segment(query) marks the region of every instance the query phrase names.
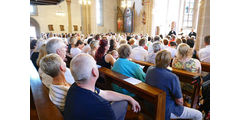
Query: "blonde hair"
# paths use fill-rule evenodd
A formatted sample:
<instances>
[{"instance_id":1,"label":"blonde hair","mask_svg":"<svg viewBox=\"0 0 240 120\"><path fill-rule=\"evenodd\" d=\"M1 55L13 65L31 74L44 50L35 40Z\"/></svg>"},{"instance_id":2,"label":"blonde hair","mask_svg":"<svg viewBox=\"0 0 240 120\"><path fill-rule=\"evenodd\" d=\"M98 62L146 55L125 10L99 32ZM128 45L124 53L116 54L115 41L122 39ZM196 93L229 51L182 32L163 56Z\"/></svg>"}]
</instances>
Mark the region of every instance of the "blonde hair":
<instances>
[{"instance_id":1,"label":"blonde hair","mask_svg":"<svg viewBox=\"0 0 240 120\"><path fill-rule=\"evenodd\" d=\"M132 37L129 41L130 46L131 45L135 43L135 39L133 38Z\"/></svg>"},{"instance_id":2,"label":"blonde hair","mask_svg":"<svg viewBox=\"0 0 240 120\"><path fill-rule=\"evenodd\" d=\"M71 38L70 36L69 44L74 45L77 43L78 39L77 37L73 36Z\"/></svg>"},{"instance_id":3,"label":"blonde hair","mask_svg":"<svg viewBox=\"0 0 240 120\"><path fill-rule=\"evenodd\" d=\"M60 56L54 53L50 54L49 54L43 57L40 62L40 67L43 71L43 72L52 77L56 77L59 73L60 71L60 67L62 60Z\"/></svg>"},{"instance_id":4,"label":"blonde hair","mask_svg":"<svg viewBox=\"0 0 240 120\"><path fill-rule=\"evenodd\" d=\"M127 41L123 39L124 40L121 40L119 44L122 45L123 44L127 44Z\"/></svg>"},{"instance_id":5,"label":"blonde hair","mask_svg":"<svg viewBox=\"0 0 240 120\"><path fill-rule=\"evenodd\" d=\"M163 68L167 68L171 61L171 53L169 51L165 50L160 50L162 51L157 52L157 54L155 58L156 67Z\"/></svg>"},{"instance_id":6,"label":"blonde hair","mask_svg":"<svg viewBox=\"0 0 240 120\"><path fill-rule=\"evenodd\" d=\"M40 47L39 51L39 55L36 63L38 67L40 66L40 62L41 58L47 55L46 44L44 44Z\"/></svg>"},{"instance_id":7,"label":"blonde hair","mask_svg":"<svg viewBox=\"0 0 240 120\"><path fill-rule=\"evenodd\" d=\"M191 48L190 47L190 46L185 43L183 43L179 44L179 46L177 48L177 50L176 57L181 60L191 57L193 53L193 49Z\"/></svg>"}]
</instances>

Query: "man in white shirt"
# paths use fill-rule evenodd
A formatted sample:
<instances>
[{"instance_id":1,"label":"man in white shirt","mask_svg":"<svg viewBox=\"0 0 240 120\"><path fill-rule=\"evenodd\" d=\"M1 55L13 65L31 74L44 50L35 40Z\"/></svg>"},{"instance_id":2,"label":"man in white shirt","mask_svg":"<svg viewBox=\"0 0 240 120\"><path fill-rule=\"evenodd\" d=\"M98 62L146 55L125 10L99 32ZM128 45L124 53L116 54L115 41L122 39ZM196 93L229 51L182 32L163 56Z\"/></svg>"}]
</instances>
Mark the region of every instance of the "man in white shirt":
<instances>
[{"instance_id":1,"label":"man in white shirt","mask_svg":"<svg viewBox=\"0 0 240 120\"><path fill-rule=\"evenodd\" d=\"M134 48L132 51L132 55L131 53L130 58L137 60L144 61L145 61L148 54L147 50L144 49L145 43L146 45L146 40L144 39L140 39L139 44L139 46Z\"/></svg>"},{"instance_id":2,"label":"man in white shirt","mask_svg":"<svg viewBox=\"0 0 240 120\"><path fill-rule=\"evenodd\" d=\"M206 62L210 63L210 36L208 35L209 36L205 36L204 40L205 48L200 49L198 55L200 61L202 62Z\"/></svg>"},{"instance_id":3,"label":"man in white shirt","mask_svg":"<svg viewBox=\"0 0 240 120\"><path fill-rule=\"evenodd\" d=\"M174 58L176 54L176 50L177 52L176 47L176 42L172 42L174 41L170 42L170 47L168 47L165 49L171 53L171 57Z\"/></svg>"},{"instance_id":4,"label":"man in white shirt","mask_svg":"<svg viewBox=\"0 0 240 120\"><path fill-rule=\"evenodd\" d=\"M149 55L150 53L154 53L153 49L153 45L152 47L153 44L158 42L159 43L160 43L161 49L161 51L164 47L160 42L160 37L159 36L155 36L153 42L153 43L149 45L148 51Z\"/></svg>"},{"instance_id":5,"label":"man in white shirt","mask_svg":"<svg viewBox=\"0 0 240 120\"><path fill-rule=\"evenodd\" d=\"M165 38L164 37L163 42L162 50L168 49L170 47L168 45L169 41Z\"/></svg>"},{"instance_id":6,"label":"man in white shirt","mask_svg":"<svg viewBox=\"0 0 240 120\"><path fill-rule=\"evenodd\" d=\"M55 53L57 54L64 60L66 56L66 46L60 38L55 38L48 40L48 41L46 45L46 49L48 54ZM44 85L49 88L49 87L53 80L53 78L46 74L40 69L42 68L39 68L39 74ZM72 76L69 68L66 68L66 72L64 73L66 80L69 84L73 84L75 82Z\"/></svg>"}]
</instances>

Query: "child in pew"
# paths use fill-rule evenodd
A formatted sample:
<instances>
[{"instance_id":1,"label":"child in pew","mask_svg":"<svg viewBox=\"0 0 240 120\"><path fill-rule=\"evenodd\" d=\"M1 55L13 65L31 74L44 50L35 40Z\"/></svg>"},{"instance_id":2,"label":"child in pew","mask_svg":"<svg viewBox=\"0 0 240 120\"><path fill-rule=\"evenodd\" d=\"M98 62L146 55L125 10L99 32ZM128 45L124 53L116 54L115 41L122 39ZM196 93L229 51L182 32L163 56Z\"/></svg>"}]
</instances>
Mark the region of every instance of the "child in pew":
<instances>
[{"instance_id":1,"label":"child in pew","mask_svg":"<svg viewBox=\"0 0 240 120\"><path fill-rule=\"evenodd\" d=\"M40 63L40 67L45 73L53 78L52 84L50 84L49 91L49 95L50 99L57 107L62 112L64 111L65 101L65 97L66 99L67 92L70 87L70 84L66 82L66 80L64 74L66 70L66 64L60 57L60 56L54 53L47 55L41 59Z\"/></svg>"},{"instance_id":2,"label":"child in pew","mask_svg":"<svg viewBox=\"0 0 240 120\"><path fill-rule=\"evenodd\" d=\"M118 58L118 52L115 50L111 50L113 51L109 52L113 57L114 58L117 60Z\"/></svg>"},{"instance_id":3,"label":"child in pew","mask_svg":"<svg viewBox=\"0 0 240 120\"><path fill-rule=\"evenodd\" d=\"M166 50L161 50L163 51L158 52L155 59L156 63L155 66L151 66L148 70L146 76L146 83L153 86L158 88L166 92L166 103L165 120L174 119L185 119L202 120L202 114L200 111L190 108L183 106L183 96L181 90L179 78L173 73L167 69L171 61L171 53Z\"/></svg>"}]
</instances>

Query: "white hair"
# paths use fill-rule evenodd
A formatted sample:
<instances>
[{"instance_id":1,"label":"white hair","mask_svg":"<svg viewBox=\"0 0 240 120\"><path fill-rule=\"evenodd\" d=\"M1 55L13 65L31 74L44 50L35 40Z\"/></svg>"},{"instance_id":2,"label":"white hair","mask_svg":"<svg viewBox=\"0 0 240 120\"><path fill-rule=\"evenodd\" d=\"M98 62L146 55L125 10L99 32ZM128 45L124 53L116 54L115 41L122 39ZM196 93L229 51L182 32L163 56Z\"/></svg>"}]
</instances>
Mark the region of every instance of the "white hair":
<instances>
[{"instance_id":1,"label":"white hair","mask_svg":"<svg viewBox=\"0 0 240 120\"><path fill-rule=\"evenodd\" d=\"M95 68L97 69L96 61L94 60L92 56L88 55L90 54L80 53L82 54L79 54L72 59L70 65L70 69L73 77L76 83L80 83L79 84L87 82L87 80L89 80L92 74L92 69Z\"/></svg>"},{"instance_id":2,"label":"white hair","mask_svg":"<svg viewBox=\"0 0 240 120\"><path fill-rule=\"evenodd\" d=\"M61 48L64 44L62 39L60 38L54 37L49 39L48 40L48 41L46 45L46 49L48 54L52 53L56 53L56 50Z\"/></svg>"},{"instance_id":3,"label":"white hair","mask_svg":"<svg viewBox=\"0 0 240 120\"><path fill-rule=\"evenodd\" d=\"M43 57L40 62L40 67L43 71L45 73L48 75L51 75L49 76L54 77L58 75L60 71L60 65L62 64L61 62L63 61L60 56L54 53L50 54L49 54Z\"/></svg>"},{"instance_id":4,"label":"white hair","mask_svg":"<svg viewBox=\"0 0 240 120\"><path fill-rule=\"evenodd\" d=\"M154 53L158 52L161 48L160 44L161 43L157 42L152 45L152 46Z\"/></svg>"}]
</instances>

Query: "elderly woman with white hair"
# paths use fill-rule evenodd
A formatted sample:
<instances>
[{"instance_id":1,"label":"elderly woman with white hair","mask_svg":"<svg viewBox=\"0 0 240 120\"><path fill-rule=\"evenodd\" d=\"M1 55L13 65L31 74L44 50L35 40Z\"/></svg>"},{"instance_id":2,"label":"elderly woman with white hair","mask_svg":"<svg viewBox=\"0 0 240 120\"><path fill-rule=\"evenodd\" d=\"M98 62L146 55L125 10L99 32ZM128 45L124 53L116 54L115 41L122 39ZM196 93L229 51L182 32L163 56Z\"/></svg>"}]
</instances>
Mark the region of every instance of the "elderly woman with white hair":
<instances>
[{"instance_id":1,"label":"elderly woman with white hair","mask_svg":"<svg viewBox=\"0 0 240 120\"><path fill-rule=\"evenodd\" d=\"M60 56L54 53L47 55L41 59L40 63L40 67L43 71L45 73L53 78L53 80L51 84L50 82L49 91L49 95L50 99L57 107L62 112L64 111L65 101L66 95L67 97L67 92L70 87L70 84L66 82L65 76L64 75L66 71L66 65L64 61L62 60Z\"/></svg>"},{"instance_id":2,"label":"elderly woman with white hair","mask_svg":"<svg viewBox=\"0 0 240 120\"><path fill-rule=\"evenodd\" d=\"M60 56L62 60L64 60L66 56L66 50L67 50L66 46L62 40L61 38L50 38L47 43L46 46L47 55L48 54L55 53L59 55ZM44 84L48 89L53 80L53 78L45 73L43 71L40 67L39 69L39 74L41 78L43 84ZM74 83L74 80L69 69L70 68L66 68L66 72L64 74L65 77L67 82L70 84Z\"/></svg>"},{"instance_id":3,"label":"elderly woman with white hair","mask_svg":"<svg viewBox=\"0 0 240 120\"><path fill-rule=\"evenodd\" d=\"M181 43L178 47L177 49L176 58L173 59L172 66L173 68L186 70L187 71L195 73L201 73L201 65L199 60L192 58L193 50L190 46L184 43Z\"/></svg>"},{"instance_id":4,"label":"elderly woman with white hair","mask_svg":"<svg viewBox=\"0 0 240 120\"><path fill-rule=\"evenodd\" d=\"M148 54L147 59L146 57L146 61L151 63L155 64L155 59L157 52L161 50L161 46L159 42L157 42L152 45L152 46L154 53L152 53Z\"/></svg>"},{"instance_id":5,"label":"elderly woman with white hair","mask_svg":"<svg viewBox=\"0 0 240 120\"><path fill-rule=\"evenodd\" d=\"M173 60L172 65L173 68L180 69L195 73L201 73L201 65L199 61L199 60L192 58L193 50L190 46L184 43L182 43L178 45L176 56ZM181 88L186 91L193 91L194 86L188 83L182 83L181 81ZM189 101L188 103L190 103L190 101L191 100L186 100L184 101Z\"/></svg>"}]
</instances>

